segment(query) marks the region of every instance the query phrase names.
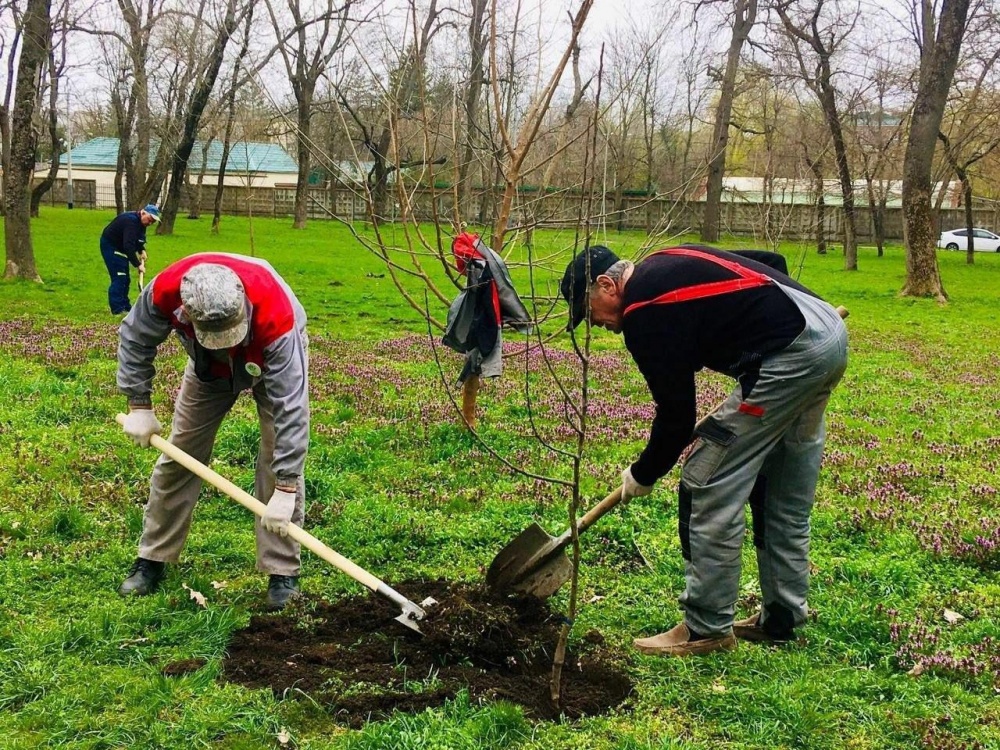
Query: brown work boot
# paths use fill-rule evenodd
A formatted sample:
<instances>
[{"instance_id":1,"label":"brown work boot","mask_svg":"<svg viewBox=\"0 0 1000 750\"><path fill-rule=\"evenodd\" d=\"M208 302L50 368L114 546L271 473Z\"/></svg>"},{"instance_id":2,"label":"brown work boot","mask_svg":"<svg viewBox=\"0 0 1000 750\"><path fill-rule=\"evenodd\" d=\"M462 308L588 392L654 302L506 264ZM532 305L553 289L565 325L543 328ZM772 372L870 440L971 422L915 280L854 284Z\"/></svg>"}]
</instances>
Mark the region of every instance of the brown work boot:
<instances>
[{"instance_id":1,"label":"brown work boot","mask_svg":"<svg viewBox=\"0 0 1000 750\"><path fill-rule=\"evenodd\" d=\"M720 650L729 651L735 649L737 645L735 637L731 634L721 637L705 637L693 639L691 631L685 623L680 623L669 631L650 637L633 640L635 647L642 653L652 655L675 656L700 655Z\"/></svg>"},{"instance_id":2,"label":"brown work boot","mask_svg":"<svg viewBox=\"0 0 1000 750\"><path fill-rule=\"evenodd\" d=\"M733 627L733 632L736 638L748 641L771 643L786 643L795 640L794 631L783 631L779 632L767 627L771 620L766 621L763 627L760 623L760 611L745 619L734 622Z\"/></svg>"}]
</instances>

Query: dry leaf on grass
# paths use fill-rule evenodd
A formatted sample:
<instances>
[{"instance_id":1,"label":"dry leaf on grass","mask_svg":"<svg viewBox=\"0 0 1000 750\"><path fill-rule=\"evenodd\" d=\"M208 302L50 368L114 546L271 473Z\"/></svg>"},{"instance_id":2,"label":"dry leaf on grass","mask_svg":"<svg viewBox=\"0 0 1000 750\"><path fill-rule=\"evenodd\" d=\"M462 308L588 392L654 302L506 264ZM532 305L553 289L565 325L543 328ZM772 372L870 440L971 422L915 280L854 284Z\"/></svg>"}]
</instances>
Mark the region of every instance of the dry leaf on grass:
<instances>
[{"instance_id":1,"label":"dry leaf on grass","mask_svg":"<svg viewBox=\"0 0 1000 750\"><path fill-rule=\"evenodd\" d=\"M185 584L182 584L182 586L185 590L189 591L190 598L196 602L200 606L204 608L207 607L207 603L206 599L203 594L197 591L192 589Z\"/></svg>"},{"instance_id":2,"label":"dry leaf on grass","mask_svg":"<svg viewBox=\"0 0 1000 750\"><path fill-rule=\"evenodd\" d=\"M946 622L950 624L955 624L965 619L964 616L959 613L949 609L944 609L943 616Z\"/></svg>"}]
</instances>

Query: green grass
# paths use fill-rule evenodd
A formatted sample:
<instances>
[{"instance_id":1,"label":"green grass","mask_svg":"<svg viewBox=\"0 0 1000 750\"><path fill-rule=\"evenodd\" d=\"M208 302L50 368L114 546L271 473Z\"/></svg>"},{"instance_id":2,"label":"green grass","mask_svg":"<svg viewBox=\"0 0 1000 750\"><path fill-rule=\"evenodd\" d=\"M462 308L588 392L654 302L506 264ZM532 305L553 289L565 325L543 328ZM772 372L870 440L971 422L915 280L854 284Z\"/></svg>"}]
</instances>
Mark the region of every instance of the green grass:
<instances>
[{"instance_id":1,"label":"green grass","mask_svg":"<svg viewBox=\"0 0 1000 750\"><path fill-rule=\"evenodd\" d=\"M1000 256L980 253L970 268L960 252L939 255L950 304L898 298L905 271L902 248L860 252L858 274L842 271L842 256L806 253L800 280L850 311L851 364L829 410L830 436L814 514L812 593L816 619L804 630L805 642L778 650L744 646L731 654L687 661L636 657L631 668L637 691L626 710L569 724L528 722L516 707L458 699L442 709L372 723L360 731L345 730L309 700L282 700L217 679L229 634L261 609L262 576L253 572L253 532L248 512L211 491L203 496L181 564L173 567L162 591L144 600L121 601L114 591L135 554L153 453L130 445L112 419L124 404L114 385L115 321L106 313L106 278L96 241L111 213L46 209L32 227L42 285L0 282L0 747L274 747L284 726L298 748L583 748L633 750L676 748L999 748L1000 556L975 541L1000 525L999 466ZM307 469L309 529L329 545L390 582L420 576L477 581L499 547L535 518L554 533L564 524L566 495L503 469L456 424L419 314L404 303L380 263L339 224L312 222L306 231L292 231L286 221L254 220L254 253L271 261L295 289L310 316L314 429ZM676 534L675 474L583 536L582 600L576 635L597 627L615 648L676 623L684 570ZM649 394L617 337L595 334L594 400L607 410L595 416L584 484L590 502L604 496L644 443ZM523 395L523 357L481 392L482 430L490 444L518 465L565 478L567 470L532 440ZM225 217L221 235L211 236L208 221L178 221L176 236L149 239L150 275L178 257L204 249L250 253L248 220ZM253 403L242 399L220 432L213 467L249 490L257 441ZM305 552L303 585L311 595L334 599L362 589ZM551 380L538 367L531 372L536 418L548 438L565 441ZM184 357L172 344L160 354L155 404L165 423ZM740 613L755 606L755 565L747 543ZM573 233L535 233L539 256L567 250ZM182 677L163 677L159 669L174 659L206 658L205 668ZM705 377L701 407L719 399L725 379ZM554 295L561 259L537 278L539 291ZM452 384L460 365L457 355L439 349L446 381ZM638 248L641 235L607 236L615 250ZM208 608L197 608L181 585L205 592ZM782 250L796 267L803 248L790 244ZM945 608L965 616L954 626L944 621ZM525 290L527 273L516 265L514 279ZM556 368L572 376L573 362L566 357ZM923 674L906 674L923 658Z\"/></svg>"}]
</instances>

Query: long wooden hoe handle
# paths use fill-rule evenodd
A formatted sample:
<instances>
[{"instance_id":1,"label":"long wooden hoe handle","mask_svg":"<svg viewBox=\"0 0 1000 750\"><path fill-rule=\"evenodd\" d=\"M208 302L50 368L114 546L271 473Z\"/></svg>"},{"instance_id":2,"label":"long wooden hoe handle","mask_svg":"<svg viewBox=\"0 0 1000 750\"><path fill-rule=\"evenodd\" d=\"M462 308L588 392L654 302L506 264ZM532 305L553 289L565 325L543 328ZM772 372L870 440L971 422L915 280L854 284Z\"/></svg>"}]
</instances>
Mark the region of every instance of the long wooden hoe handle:
<instances>
[{"instance_id":1,"label":"long wooden hoe handle","mask_svg":"<svg viewBox=\"0 0 1000 750\"><path fill-rule=\"evenodd\" d=\"M151 435L150 444L261 518L265 512L267 506L230 481L158 435ZM381 580L341 555L295 524L289 523L287 535L330 564L353 578L371 590L379 593L379 587L388 588ZM123 424L127 415L120 413L115 417L118 423Z\"/></svg>"}]
</instances>

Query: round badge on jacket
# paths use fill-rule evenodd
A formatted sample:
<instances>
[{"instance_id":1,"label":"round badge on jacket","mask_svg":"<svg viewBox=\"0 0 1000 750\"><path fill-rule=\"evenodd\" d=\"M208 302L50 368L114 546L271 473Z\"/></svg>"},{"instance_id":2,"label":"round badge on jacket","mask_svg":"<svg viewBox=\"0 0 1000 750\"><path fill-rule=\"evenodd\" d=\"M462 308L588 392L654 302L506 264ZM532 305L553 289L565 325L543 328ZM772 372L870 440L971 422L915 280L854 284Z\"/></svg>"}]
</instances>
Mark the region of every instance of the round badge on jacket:
<instances>
[{"instance_id":1,"label":"round badge on jacket","mask_svg":"<svg viewBox=\"0 0 1000 750\"><path fill-rule=\"evenodd\" d=\"M261 367L257 364L253 362L247 362L245 365L245 369L248 374L253 377L260 377L262 373Z\"/></svg>"}]
</instances>

